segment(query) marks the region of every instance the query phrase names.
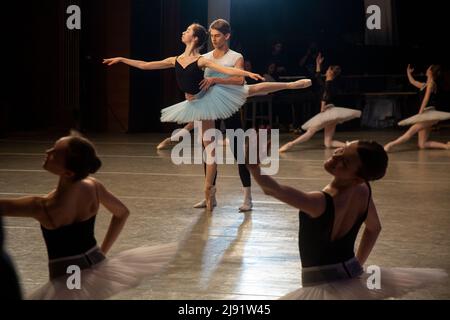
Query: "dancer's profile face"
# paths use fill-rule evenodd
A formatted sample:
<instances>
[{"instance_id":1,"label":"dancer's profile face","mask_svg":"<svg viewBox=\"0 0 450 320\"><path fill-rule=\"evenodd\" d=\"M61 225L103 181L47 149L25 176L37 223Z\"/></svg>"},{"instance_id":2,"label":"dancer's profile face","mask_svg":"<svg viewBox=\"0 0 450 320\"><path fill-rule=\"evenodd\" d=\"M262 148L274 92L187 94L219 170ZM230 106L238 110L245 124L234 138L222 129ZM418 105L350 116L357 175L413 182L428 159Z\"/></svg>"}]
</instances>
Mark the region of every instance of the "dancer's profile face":
<instances>
[{"instance_id":1,"label":"dancer's profile face","mask_svg":"<svg viewBox=\"0 0 450 320\"><path fill-rule=\"evenodd\" d=\"M358 154L358 141L351 142L347 142L346 146L336 149L333 154L332 157L325 162L324 165L325 170L334 176L339 179L347 180L356 179L360 179L357 174L362 164Z\"/></svg>"},{"instance_id":2,"label":"dancer's profile face","mask_svg":"<svg viewBox=\"0 0 450 320\"><path fill-rule=\"evenodd\" d=\"M188 44L192 43L194 40L194 34L193 25L190 25L182 34L182 42L187 45Z\"/></svg>"},{"instance_id":3,"label":"dancer's profile face","mask_svg":"<svg viewBox=\"0 0 450 320\"><path fill-rule=\"evenodd\" d=\"M226 35L219 31L215 29L210 29L210 34L211 42L214 48L222 48L230 38L230 34L226 34Z\"/></svg>"},{"instance_id":4,"label":"dancer's profile face","mask_svg":"<svg viewBox=\"0 0 450 320\"><path fill-rule=\"evenodd\" d=\"M429 78L433 77L432 76L432 67L431 66L427 69L426 74L426 76Z\"/></svg>"},{"instance_id":5,"label":"dancer's profile face","mask_svg":"<svg viewBox=\"0 0 450 320\"><path fill-rule=\"evenodd\" d=\"M327 71L326 72L326 77L330 77L333 78L334 76L334 75L333 71L331 67L328 67Z\"/></svg>"},{"instance_id":6,"label":"dancer's profile face","mask_svg":"<svg viewBox=\"0 0 450 320\"><path fill-rule=\"evenodd\" d=\"M43 168L49 172L61 176L70 176L73 174L65 168L66 155L66 151L68 147L68 143L69 139L68 137L64 137L55 142L54 146L46 151L46 158L43 164Z\"/></svg>"}]
</instances>

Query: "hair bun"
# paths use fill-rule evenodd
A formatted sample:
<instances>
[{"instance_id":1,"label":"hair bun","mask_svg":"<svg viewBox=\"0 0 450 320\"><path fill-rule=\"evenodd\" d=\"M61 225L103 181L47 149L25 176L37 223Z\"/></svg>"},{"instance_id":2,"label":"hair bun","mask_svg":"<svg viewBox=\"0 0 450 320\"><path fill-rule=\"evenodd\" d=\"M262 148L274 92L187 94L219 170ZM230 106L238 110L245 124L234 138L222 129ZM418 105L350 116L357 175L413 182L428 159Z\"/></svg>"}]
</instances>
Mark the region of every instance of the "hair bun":
<instances>
[{"instance_id":1,"label":"hair bun","mask_svg":"<svg viewBox=\"0 0 450 320\"><path fill-rule=\"evenodd\" d=\"M92 174L97 172L101 166L102 165L101 160L97 157L95 157L92 162L92 164L90 168L89 173L91 173Z\"/></svg>"}]
</instances>

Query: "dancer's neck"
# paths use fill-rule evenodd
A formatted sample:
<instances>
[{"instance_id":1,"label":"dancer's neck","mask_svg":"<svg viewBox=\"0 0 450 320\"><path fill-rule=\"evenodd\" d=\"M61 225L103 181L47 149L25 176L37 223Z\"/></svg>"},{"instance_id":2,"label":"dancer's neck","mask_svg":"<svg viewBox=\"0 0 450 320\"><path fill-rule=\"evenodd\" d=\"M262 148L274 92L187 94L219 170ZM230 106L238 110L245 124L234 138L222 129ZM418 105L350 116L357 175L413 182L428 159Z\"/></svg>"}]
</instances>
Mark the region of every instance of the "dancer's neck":
<instances>
[{"instance_id":1,"label":"dancer's neck","mask_svg":"<svg viewBox=\"0 0 450 320\"><path fill-rule=\"evenodd\" d=\"M226 45L221 46L223 47L214 48L213 53L214 58L218 59L222 57L227 54L230 49L229 49L228 45L224 44Z\"/></svg>"},{"instance_id":2,"label":"dancer's neck","mask_svg":"<svg viewBox=\"0 0 450 320\"><path fill-rule=\"evenodd\" d=\"M74 183L74 181L73 180L68 178L60 177L58 184L56 189L52 195L52 198L56 200L59 199L60 199L66 195L72 187Z\"/></svg>"},{"instance_id":3,"label":"dancer's neck","mask_svg":"<svg viewBox=\"0 0 450 320\"><path fill-rule=\"evenodd\" d=\"M333 181L324 189L328 189L335 195L342 193L349 190L350 189L359 184L359 182L354 180L354 179L349 180L339 179L334 178Z\"/></svg>"},{"instance_id":4,"label":"dancer's neck","mask_svg":"<svg viewBox=\"0 0 450 320\"><path fill-rule=\"evenodd\" d=\"M195 44L188 44L187 46L186 44L185 52L184 50L183 56L188 57L195 57L200 55L200 51L199 48L195 48L194 45Z\"/></svg>"}]
</instances>

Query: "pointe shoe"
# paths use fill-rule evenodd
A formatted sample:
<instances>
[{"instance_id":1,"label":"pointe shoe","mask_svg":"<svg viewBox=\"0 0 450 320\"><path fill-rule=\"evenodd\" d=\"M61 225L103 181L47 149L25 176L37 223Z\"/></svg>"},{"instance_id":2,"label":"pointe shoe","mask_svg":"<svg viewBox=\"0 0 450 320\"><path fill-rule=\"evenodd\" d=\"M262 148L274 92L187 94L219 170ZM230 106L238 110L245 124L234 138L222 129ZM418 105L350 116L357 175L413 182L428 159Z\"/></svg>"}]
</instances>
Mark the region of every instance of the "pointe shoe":
<instances>
[{"instance_id":1,"label":"pointe shoe","mask_svg":"<svg viewBox=\"0 0 450 320\"><path fill-rule=\"evenodd\" d=\"M253 206L252 202L251 193L251 188L249 187L245 187L244 190L244 201L243 205L239 207L239 211L242 212L246 212L251 211Z\"/></svg>"},{"instance_id":2,"label":"pointe shoe","mask_svg":"<svg viewBox=\"0 0 450 320\"><path fill-rule=\"evenodd\" d=\"M288 143L284 145L279 149L280 154L281 153L286 152L290 150L293 146L293 144L292 143Z\"/></svg>"},{"instance_id":3,"label":"pointe shoe","mask_svg":"<svg viewBox=\"0 0 450 320\"><path fill-rule=\"evenodd\" d=\"M207 207L206 202L206 200L204 199L194 205L193 208L202 209ZM217 206L217 202L215 197L214 195L213 202L213 207L216 207Z\"/></svg>"},{"instance_id":4,"label":"pointe shoe","mask_svg":"<svg viewBox=\"0 0 450 320\"><path fill-rule=\"evenodd\" d=\"M294 82L289 83L288 85L289 89L301 89L310 87L312 84L311 80L309 79L302 79Z\"/></svg>"},{"instance_id":5,"label":"pointe shoe","mask_svg":"<svg viewBox=\"0 0 450 320\"><path fill-rule=\"evenodd\" d=\"M215 186L211 186L206 188L205 193L206 210L208 211L212 211L214 207L214 203L216 190Z\"/></svg>"},{"instance_id":6,"label":"pointe shoe","mask_svg":"<svg viewBox=\"0 0 450 320\"><path fill-rule=\"evenodd\" d=\"M157 150L160 150L168 148L171 144L172 143L171 138L167 138L161 142L157 147Z\"/></svg>"}]
</instances>

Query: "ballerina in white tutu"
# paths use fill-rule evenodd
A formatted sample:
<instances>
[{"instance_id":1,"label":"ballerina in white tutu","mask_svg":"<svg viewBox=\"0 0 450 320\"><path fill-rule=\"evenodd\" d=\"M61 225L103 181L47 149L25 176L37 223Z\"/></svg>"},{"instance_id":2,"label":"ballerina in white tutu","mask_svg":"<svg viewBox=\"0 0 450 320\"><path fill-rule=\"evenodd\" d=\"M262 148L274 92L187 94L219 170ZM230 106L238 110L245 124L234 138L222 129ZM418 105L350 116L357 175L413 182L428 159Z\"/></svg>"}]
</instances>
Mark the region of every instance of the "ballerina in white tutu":
<instances>
[{"instance_id":1,"label":"ballerina in white tutu","mask_svg":"<svg viewBox=\"0 0 450 320\"><path fill-rule=\"evenodd\" d=\"M336 96L336 78L341 74L341 68L335 65L331 66L327 69L325 83L323 83L321 72L324 58L320 52L316 59L316 77L318 81L322 83L323 88L323 92L321 100L321 112L305 123L302 127L302 129L307 131L294 140L283 145L279 150L279 152L286 152L296 145L308 141L319 131L324 129L324 144L326 148L336 148L344 146L345 143L333 139L334 134L336 129L336 125L360 117L361 115L361 111L347 108L337 107L334 105Z\"/></svg>"},{"instance_id":2,"label":"ballerina in white tutu","mask_svg":"<svg viewBox=\"0 0 450 320\"><path fill-rule=\"evenodd\" d=\"M255 180L262 188L265 193L300 210L299 247L302 266L302 287L282 297L284 299L379 299L397 297L410 291L438 283L447 276L444 270L438 269L406 268L380 268L379 283L372 283L374 287L369 287L367 283L370 275L364 272L363 267L372 250L381 231L381 223L372 196L369 181L381 179L385 174L388 163L388 157L382 146L375 142L361 141L354 141L336 150L331 158L324 163L325 170L333 176L333 180L322 191L304 192L285 185L281 185L268 175L261 175L259 165L247 165ZM356 238L362 224L366 225L356 255L354 249Z\"/></svg>"},{"instance_id":3,"label":"ballerina in white tutu","mask_svg":"<svg viewBox=\"0 0 450 320\"><path fill-rule=\"evenodd\" d=\"M97 156L94 147L90 141L76 134L57 140L53 148L47 150L47 157L43 165L44 169L60 177L56 189L44 197L28 197L16 199L0 199L0 216L29 217L36 219L40 224L48 252L50 281L28 297L34 299L105 299L123 290L137 286L143 277L157 273L167 265L176 252L177 247L174 243L133 249L122 252L110 258L106 255L120 234L129 215L127 207L104 187L102 183L88 175L100 169L101 162ZM106 207L113 215L110 225L102 244L99 248L94 235L94 226L100 204ZM70 278L76 267L79 271L79 287L69 287Z\"/></svg>"},{"instance_id":4,"label":"ballerina in white tutu","mask_svg":"<svg viewBox=\"0 0 450 320\"><path fill-rule=\"evenodd\" d=\"M426 70L427 82L423 83L415 80L411 73L415 70L408 64L407 71L407 75L409 80L412 85L419 89L423 97L420 109L418 114L409 118L403 120L398 123L401 126L411 126L407 131L407 132L395 140L388 143L384 147L387 152L390 152L392 148L408 141L416 134L418 135L418 147L421 149L431 148L432 149L439 149L450 150L450 144L433 141L428 141L432 127L440 121L442 121L450 119L450 113L441 111L444 107L439 99L441 94L439 88L441 73L441 67L438 65L432 65Z\"/></svg>"},{"instance_id":5,"label":"ballerina in white tutu","mask_svg":"<svg viewBox=\"0 0 450 320\"><path fill-rule=\"evenodd\" d=\"M222 66L200 55L200 51L207 40L208 34L205 28L199 24L193 23L183 32L181 40L186 45L185 50L180 56L167 58L160 61L149 62L126 59L121 57L106 59L102 62L110 66L119 63L124 63L130 66L145 70L150 70L174 68L179 88L185 93L194 96L192 100L186 100L161 110L161 122L168 122L187 123L195 121L202 121L202 138L204 132L215 127L214 120L219 119L227 119L240 109L248 97L256 95L264 95L281 90L306 88L311 85L311 80L301 80L293 82L280 83L276 82L265 82L252 85L243 85L217 84L211 87L207 91L201 90L201 84L205 78L203 69L208 68L217 72L231 76L238 76L249 77L256 80L265 80L260 75L237 68ZM205 149L211 151L206 154L205 198L207 211L211 211L213 207L212 192L214 179L216 175L217 165L214 160L214 148L208 148L213 139L202 139Z\"/></svg>"}]
</instances>

